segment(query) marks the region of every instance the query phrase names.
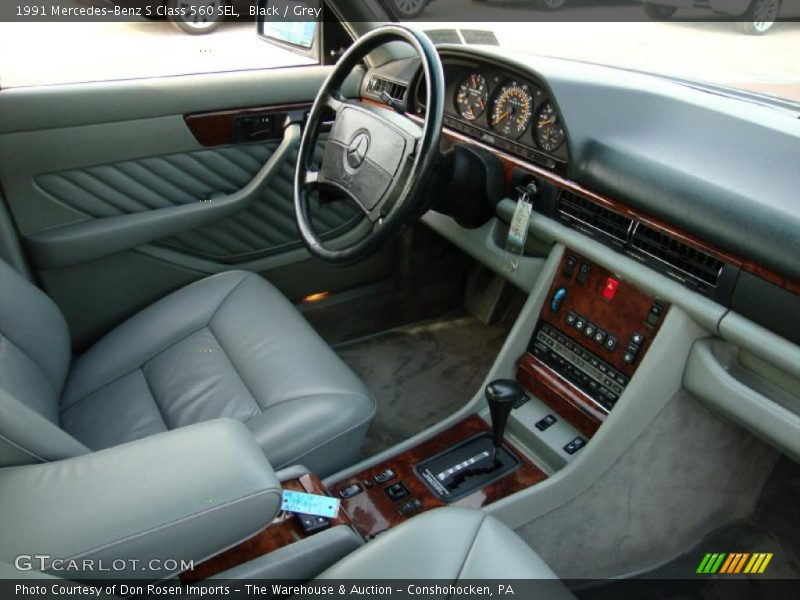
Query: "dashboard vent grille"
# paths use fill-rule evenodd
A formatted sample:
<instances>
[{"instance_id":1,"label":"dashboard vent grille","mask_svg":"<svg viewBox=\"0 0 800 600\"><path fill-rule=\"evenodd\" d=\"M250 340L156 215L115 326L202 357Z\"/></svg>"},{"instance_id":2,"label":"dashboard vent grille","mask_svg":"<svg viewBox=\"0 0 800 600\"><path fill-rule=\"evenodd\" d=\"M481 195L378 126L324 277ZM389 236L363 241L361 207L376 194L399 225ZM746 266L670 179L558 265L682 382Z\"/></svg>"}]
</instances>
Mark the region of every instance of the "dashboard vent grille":
<instances>
[{"instance_id":1,"label":"dashboard vent grille","mask_svg":"<svg viewBox=\"0 0 800 600\"><path fill-rule=\"evenodd\" d=\"M670 235L652 228L640 222L633 233L632 246L647 255L676 269L682 274L686 275L698 281L713 287L717 285L724 263L704 252L686 244Z\"/></svg>"},{"instance_id":2,"label":"dashboard vent grille","mask_svg":"<svg viewBox=\"0 0 800 600\"><path fill-rule=\"evenodd\" d=\"M373 76L368 84L367 91L379 97L383 91L387 92L392 99L399 101L403 101L407 90L407 86L378 77Z\"/></svg>"},{"instance_id":3,"label":"dashboard vent grille","mask_svg":"<svg viewBox=\"0 0 800 600\"><path fill-rule=\"evenodd\" d=\"M607 235L623 243L627 243L633 223L632 219L621 214L614 212L578 195L563 191L559 203L559 214L567 220L576 221L594 230Z\"/></svg>"}]
</instances>

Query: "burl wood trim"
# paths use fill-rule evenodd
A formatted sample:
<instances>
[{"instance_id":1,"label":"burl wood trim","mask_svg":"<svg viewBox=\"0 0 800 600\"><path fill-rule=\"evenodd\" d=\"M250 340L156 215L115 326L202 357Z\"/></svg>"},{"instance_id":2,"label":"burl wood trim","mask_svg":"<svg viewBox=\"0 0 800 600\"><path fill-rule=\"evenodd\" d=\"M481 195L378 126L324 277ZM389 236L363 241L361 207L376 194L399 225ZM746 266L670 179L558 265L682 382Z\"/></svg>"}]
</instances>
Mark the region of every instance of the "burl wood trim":
<instances>
[{"instance_id":1,"label":"burl wood trim","mask_svg":"<svg viewBox=\"0 0 800 600\"><path fill-rule=\"evenodd\" d=\"M628 377L632 377L664 320L670 304L662 300L663 312L661 318L654 327L646 325L646 319L655 299L615 274L567 248L549 290L545 304L541 312L541 319L557 329L579 345L597 356ZM575 329L567 325L565 321L568 311L574 311L617 338L618 342L615 352L610 352ZM645 340L633 365L625 364L622 359L625 347L636 330L644 335ZM602 292L608 277L612 277L620 282L613 300L609 301L602 298ZM555 291L562 287L566 288L567 294L558 312L552 312L549 302ZM583 285L577 283L578 270L582 263L590 264L591 269L588 279ZM563 272L570 255L578 259L572 278L567 278Z\"/></svg>"},{"instance_id":2,"label":"burl wood trim","mask_svg":"<svg viewBox=\"0 0 800 600\"><path fill-rule=\"evenodd\" d=\"M297 103L291 104L232 109L184 115L184 121L198 142L207 147L230 144L234 142L234 121L241 117L288 112L289 111L310 109L311 103Z\"/></svg>"},{"instance_id":3,"label":"burl wood trim","mask_svg":"<svg viewBox=\"0 0 800 600\"><path fill-rule=\"evenodd\" d=\"M525 354L519 359L517 378L522 385L571 424L588 439L592 437L605 419L607 415L601 411L594 408L593 400L570 383L564 380L554 371L535 357L529 354Z\"/></svg>"},{"instance_id":4,"label":"burl wood trim","mask_svg":"<svg viewBox=\"0 0 800 600\"><path fill-rule=\"evenodd\" d=\"M181 581L188 584L202 580L266 554L307 537L292 513L281 513L264 530L234 547L195 566L193 570L184 572L180 576ZM282 483L283 489L322 495L327 495L327 489L315 475L308 474ZM341 507L336 518L331 520L331 526L342 525L351 526L350 518Z\"/></svg>"},{"instance_id":5,"label":"burl wood trim","mask_svg":"<svg viewBox=\"0 0 800 600\"><path fill-rule=\"evenodd\" d=\"M413 471L414 467L425 459L433 456L480 432L490 431L489 425L477 415L473 415L434 437L394 457L331 486L335 496L341 489L357 482L363 489L365 480L373 482L373 486L354 497L342 501L357 531L367 539L422 512L446 505L433 495ZM522 463L516 470L500 480L452 504L453 505L479 508L533 485L545 479L547 475L508 443ZM394 502L382 490L401 480L411 492L410 496ZM399 506L413 498L420 499L422 508L406 516L401 516L398 511ZM390 467L398 476L383 484L374 483L374 476Z\"/></svg>"},{"instance_id":6,"label":"burl wood trim","mask_svg":"<svg viewBox=\"0 0 800 600\"><path fill-rule=\"evenodd\" d=\"M655 298L646 294L624 279L567 248L549 290L539 318L557 329L575 343L598 357L628 377L632 377L665 319L670 304L662 300L662 314L655 326L646 325L646 320ZM534 356L526 352L519 360L517 377L520 383L584 434L591 437L605 418L606 414L593 399ZM612 352L566 323L566 316L571 310L617 338L617 348ZM634 331L646 336L633 365L625 364L622 359L626 347ZM615 297L610 301L603 298L602 293L608 276L620 281ZM553 313L549 302L556 290L563 287L567 293L558 311ZM592 267L585 284L577 284L577 278L580 267L584 263ZM571 255L577 259L572 276L568 278L563 272Z\"/></svg>"},{"instance_id":7,"label":"burl wood trim","mask_svg":"<svg viewBox=\"0 0 800 600\"><path fill-rule=\"evenodd\" d=\"M492 152L500 161L504 169L506 193L514 192L511 188L512 177L515 170L520 170L553 184L562 189L583 197L608 209L635 219L647 225L670 235L688 245L704 252L718 259L759 277L790 292L800 295L800 282L793 280L751 260L744 259L656 218L634 209L624 203L601 194L596 193L565 177L544 167L529 162L465 134L444 126L442 130L443 137L451 142L466 142ZM422 118L409 114L410 119L420 122Z\"/></svg>"}]
</instances>

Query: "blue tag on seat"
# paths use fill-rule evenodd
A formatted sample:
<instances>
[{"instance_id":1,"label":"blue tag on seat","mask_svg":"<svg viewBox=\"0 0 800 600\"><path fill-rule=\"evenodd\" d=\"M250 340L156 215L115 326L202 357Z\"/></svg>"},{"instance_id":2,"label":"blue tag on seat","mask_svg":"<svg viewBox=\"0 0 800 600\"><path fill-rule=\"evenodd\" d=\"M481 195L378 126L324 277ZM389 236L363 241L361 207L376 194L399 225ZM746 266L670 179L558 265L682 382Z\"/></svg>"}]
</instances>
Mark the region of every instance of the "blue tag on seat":
<instances>
[{"instance_id":1,"label":"blue tag on seat","mask_svg":"<svg viewBox=\"0 0 800 600\"><path fill-rule=\"evenodd\" d=\"M284 490L282 496L282 500L281 509L285 511L308 514L318 516L333 518L338 514L340 503L339 499L327 496Z\"/></svg>"}]
</instances>

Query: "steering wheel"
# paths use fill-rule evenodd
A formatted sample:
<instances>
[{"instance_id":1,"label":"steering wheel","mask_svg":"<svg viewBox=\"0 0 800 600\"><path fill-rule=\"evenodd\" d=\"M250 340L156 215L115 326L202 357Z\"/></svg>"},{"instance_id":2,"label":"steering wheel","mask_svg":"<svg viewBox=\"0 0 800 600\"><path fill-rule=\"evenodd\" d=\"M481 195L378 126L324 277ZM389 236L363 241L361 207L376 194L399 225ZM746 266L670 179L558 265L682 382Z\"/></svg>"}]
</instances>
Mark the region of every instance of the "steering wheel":
<instances>
[{"instance_id":1,"label":"steering wheel","mask_svg":"<svg viewBox=\"0 0 800 600\"><path fill-rule=\"evenodd\" d=\"M438 159L444 104L444 81L442 65L434 45L426 35L398 25L387 25L362 36L345 52L323 84L310 111L300 145L295 175L294 202L298 228L304 243L312 255L328 262L343 265L358 262L373 253L383 242L404 230L412 219L420 215L426 202L425 186ZM348 75L370 52L382 45L393 41L402 41L412 46L420 58L427 85L425 118L422 126L391 109L346 99L340 90ZM315 190L325 190L354 202L366 215L368 232L361 238L345 246L326 247L312 228L309 195ZM324 117L334 112L335 117L324 151L320 169L316 170L313 164L314 152Z\"/></svg>"}]
</instances>

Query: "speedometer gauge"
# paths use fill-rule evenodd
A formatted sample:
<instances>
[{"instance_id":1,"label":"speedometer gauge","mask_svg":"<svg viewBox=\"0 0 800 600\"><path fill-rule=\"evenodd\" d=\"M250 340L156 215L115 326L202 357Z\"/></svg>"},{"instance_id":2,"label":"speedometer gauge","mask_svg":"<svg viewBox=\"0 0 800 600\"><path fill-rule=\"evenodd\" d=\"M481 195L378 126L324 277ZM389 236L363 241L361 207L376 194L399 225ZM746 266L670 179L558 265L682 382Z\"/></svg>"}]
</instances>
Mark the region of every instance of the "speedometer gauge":
<instances>
[{"instance_id":1,"label":"speedometer gauge","mask_svg":"<svg viewBox=\"0 0 800 600\"><path fill-rule=\"evenodd\" d=\"M552 152L558 149L564 141L565 137L565 133L558 114L552 102L546 102L537 110L535 136L537 144L546 152Z\"/></svg>"},{"instance_id":2,"label":"speedometer gauge","mask_svg":"<svg viewBox=\"0 0 800 600\"><path fill-rule=\"evenodd\" d=\"M527 129L532 118L533 100L528 85L519 83L515 81L511 81L502 87L494 101L490 118L490 124L494 130L505 136L516 139L520 137Z\"/></svg>"},{"instance_id":3,"label":"speedometer gauge","mask_svg":"<svg viewBox=\"0 0 800 600\"><path fill-rule=\"evenodd\" d=\"M480 73L472 73L457 87L456 92L455 103L458 111L461 116L468 121L473 121L483 114L486 108L488 99L488 88L486 80Z\"/></svg>"}]
</instances>

